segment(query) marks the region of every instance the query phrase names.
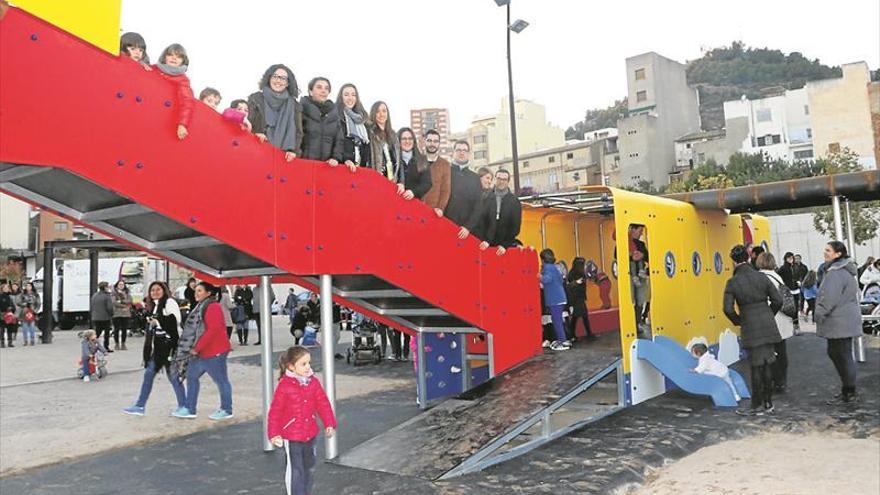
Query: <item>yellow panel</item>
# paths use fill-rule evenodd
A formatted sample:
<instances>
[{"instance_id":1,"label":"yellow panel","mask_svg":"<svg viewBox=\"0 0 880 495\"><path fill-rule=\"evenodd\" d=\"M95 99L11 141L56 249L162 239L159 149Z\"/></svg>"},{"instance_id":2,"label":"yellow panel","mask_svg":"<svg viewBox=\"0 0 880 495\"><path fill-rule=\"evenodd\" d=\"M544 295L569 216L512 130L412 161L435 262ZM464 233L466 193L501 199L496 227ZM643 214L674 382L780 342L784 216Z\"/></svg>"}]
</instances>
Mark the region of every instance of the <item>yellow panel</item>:
<instances>
[{"instance_id":1,"label":"yellow panel","mask_svg":"<svg viewBox=\"0 0 880 495\"><path fill-rule=\"evenodd\" d=\"M114 55L118 54L121 7L121 0L90 0L86 2L80 2L69 0L14 0L14 5Z\"/></svg>"},{"instance_id":2,"label":"yellow panel","mask_svg":"<svg viewBox=\"0 0 880 495\"><path fill-rule=\"evenodd\" d=\"M595 262L603 272L607 274L612 284L611 292L612 306L618 306L617 281L613 274L612 265L614 261L614 250L615 242L613 238L614 226L613 216L604 216L596 214L582 214L577 220L578 248L579 256ZM588 309L593 310L601 308L601 301L598 288L595 284L589 284L587 288L587 295Z\"/></svg>"}]
</instances>

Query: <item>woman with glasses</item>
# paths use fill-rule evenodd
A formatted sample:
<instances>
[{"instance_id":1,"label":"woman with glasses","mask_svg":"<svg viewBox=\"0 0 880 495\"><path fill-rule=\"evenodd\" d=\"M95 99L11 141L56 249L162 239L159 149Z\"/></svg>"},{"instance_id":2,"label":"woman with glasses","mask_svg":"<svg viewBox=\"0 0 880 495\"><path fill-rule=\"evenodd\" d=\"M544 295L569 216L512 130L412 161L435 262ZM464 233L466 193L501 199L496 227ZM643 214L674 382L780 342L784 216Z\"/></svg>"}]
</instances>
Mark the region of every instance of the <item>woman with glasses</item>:
<instances>
[{"instance_id":1,"label":"woman with glasses","mask_svg":"<svg viewBox=\"0 0 880 495\"><path fill-rule=\"evenodd\" d=\"M405 189L412 191L415 197L421 200L432 187L431 173L427 161L416 145L416 138L414 133L410 127L403 127L398 132L398 138L400 145L400 162L403 169L405 181Z\"/></svg>"},{"instance_id":2,"label":"woman with glasses","mask_svg":"<svg viewBox=\"0 0 880 495\"><path fill-rule=\"evenodd\" d=\"M276 64L269 67L262 76L259 85L259 91L249 95L247 105L249 110L248 117L251 123L253 132L261 142L269 141L273 145L285 152L285 160L292 161L299 153L299 145L302 135L302 129L297 125L301 109L297 101L299 91L295 77L289 68L281 64Z\"/></svg>"}]
</instances>

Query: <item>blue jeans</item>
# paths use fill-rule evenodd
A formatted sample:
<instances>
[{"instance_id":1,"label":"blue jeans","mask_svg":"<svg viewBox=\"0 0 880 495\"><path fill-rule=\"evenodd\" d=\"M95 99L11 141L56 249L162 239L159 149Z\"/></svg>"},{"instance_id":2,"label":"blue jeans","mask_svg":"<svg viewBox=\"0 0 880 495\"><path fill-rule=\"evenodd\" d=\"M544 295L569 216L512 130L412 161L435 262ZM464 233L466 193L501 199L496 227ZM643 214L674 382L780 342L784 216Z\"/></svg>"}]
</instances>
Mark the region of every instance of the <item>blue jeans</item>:
<instances>
[{"instance_id":1,"label":"blue jeans","mask_svg":"<svg viewBox=\"0 0 880 495\"><path fill-rule=\"evenodd\" d=\"M156 368L155 361L150 361L145 368L143 381L140 394L135 405L138 407L145 407L153 386L154 380L159 371ZM173 366L166 368L166 374L175 394L177 402L178 408L186 406L186 395L184 387L178 378L176 371L173 371Z\"/></svg>"},{"instance_id":2,"label":"blue jeans","mask_svg":"<svg viewBox=\"0 0 880 495\"><path fill-rule=\"evenodd\" d=\"M188 365L186 374L187 402L187 407L191 413L195 414L198 401L198 397L200 389L200 377L207 372L218 388L221 402L220 408L228 413L232 414L232 391L231 384L228 378L227 365L227 352L217 356L205 359L201 358L195 358Z\"/></svg>"},{"instance_id":3,"label":"blue jeans","mask_svg":"<svg viewBox=\"0 0 880 495\"><path fill-rule=\"evenodd\" d=\"M21 321L21 327L23 334L23 338L25 342L35 341L36 335L36 322L34 321L26 322L28 321Z\"/></svg>"},{"instance_id":4,"label":"blue jeans","mask_svg":"<svg viewBox=\"0 0 880 495\"><path fill-rule=\"evenodd\" d=\"M565 304L550 306L551 319L557 341L561 342L565 342L567 339L565 335L563 313L565 308Z\"/></svg>"}]
</instances>

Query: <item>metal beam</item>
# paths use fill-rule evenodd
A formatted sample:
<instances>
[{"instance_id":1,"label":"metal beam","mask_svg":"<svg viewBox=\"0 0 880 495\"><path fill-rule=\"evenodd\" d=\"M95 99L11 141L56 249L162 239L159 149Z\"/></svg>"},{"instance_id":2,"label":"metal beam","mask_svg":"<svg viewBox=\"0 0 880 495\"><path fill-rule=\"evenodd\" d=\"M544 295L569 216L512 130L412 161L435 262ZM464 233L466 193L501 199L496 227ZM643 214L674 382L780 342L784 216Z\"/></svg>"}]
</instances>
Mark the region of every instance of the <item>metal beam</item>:
<instances>
[{"instance_id":1,"label":"metal beam","mask_svg":"<svg viewBox=\"0 0 880 495\"><path fill-rule=\"evenodd\" d=\"M336 409L335 376L335 338L333 324L332 275L320 275L320 309L322 337L322 359L324 384L324 389L331 407L335 413ZM337 457L337 435L325 436L325 458L329 460Z\"/></svg>"},{"instance_id":2,"label":"metal beam","mask_svg":"<svg viewBox=\"0 0 880 495\"><path fill-rule=\"evenodd\" d=\"M13 168L0 171L0 183L13 181L19 179L43 173L44 173L53 169L50 167L43 167L31 166L15 165Z\"/></svg>"},{"instance_id":3,"label":"metal beam","mask_svg":"<svg viewBox=\"0 0 880 495\"><path fill-rule=\"evenodd\" d=\"M350 291L334 289L334 293L339 296L349 299L354 298L360 299L381 298L408 298L415 297L410 293L401 289L360 290Z\"/></svg>"},{"instance_id":4,"label":"metal beam","mask_svg":"<svg viewBox=\"0 0 880 495\"><path fill-rule=\"evenodd\" d=\"M272 358L272 322L270 288L271 281L269 276L262 276L258 287L260 298L260 340L261 344L262 406L262 445L264 453L274 450L274 446L268 437L268 415L272 399L274 395L274 383L273 376L274 364Z\"/></svg>"},{"instance_id":5,"label":"metal beam","mask_svg":"<svg viewBox=\"0 0 880 495\"><path fill-rule=\"evenodd\" d=\"M244 269L222 270L214 270L217 272L217 276L221 278L232 278L253 276L272 275L284 275L286 272L275 267L269 266L260 267Z\"/></svg>"},{"instance_id":6,"label":"metal beam","mask_svg":"<svg viewBox=\"0 0 880 495\"><path fill-rule=\"evenodd\" d=\"M464 333L462 334L473 333L483 334L487 333L475 327L416 327L415 329L420 333Z\"/></svg>"},{"instance_id":7,"label":"metal beam","mask_svg":"<svg viewBox=\"0 0 880 495\"><path fill-rule=\"evenodd\" d=\"M133 203L113 207L105 208L83 213L80 218L83 222L103 221L150 213L154 211L139 204Z\"/></svg>"},{"instance_id":8,"label":"metal beam","mask_svg":"<svg viewBox=\"0 0 880 495\"><path fill-rule=\"evenodd\" d=\"M196 248L215 246L224 244L222 242L214 238L207 236L196 236L192 237L153 242L149 247L150 249L157 250L172 250Z\"/></svg>"}]
</instances>

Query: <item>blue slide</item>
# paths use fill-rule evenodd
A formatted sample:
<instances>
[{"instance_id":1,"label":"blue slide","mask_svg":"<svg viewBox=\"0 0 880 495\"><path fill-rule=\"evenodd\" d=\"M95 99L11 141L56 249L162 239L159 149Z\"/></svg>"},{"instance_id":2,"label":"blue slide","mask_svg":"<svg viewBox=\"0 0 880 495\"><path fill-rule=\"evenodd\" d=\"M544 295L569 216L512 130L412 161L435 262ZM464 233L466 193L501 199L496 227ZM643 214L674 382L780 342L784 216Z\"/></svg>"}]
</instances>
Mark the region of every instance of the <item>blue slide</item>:
<instances>
[{"instance_id":1,"label":"blue slide","mask_svg":"<svg viewBox=\"0 0 880 495\"><path fill-rule=\"evenodd\" d=\"M638 358L647 361L662 374L684 391L694 394L711 396L716 407L734 407L738 405L731 389L724 380L716 376L693 373L689 370L696 367L698 360L692 356L686 349L673 340L662 336L656 336L653 341L640 339L637 346ZM730 377L739 395L744 399L751 398L750 393L741 375L734 370L730 369Z\"/></svg>"}]
</instances>

